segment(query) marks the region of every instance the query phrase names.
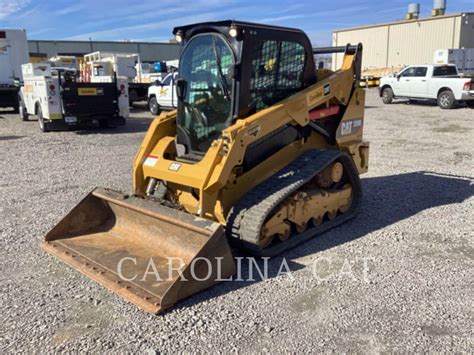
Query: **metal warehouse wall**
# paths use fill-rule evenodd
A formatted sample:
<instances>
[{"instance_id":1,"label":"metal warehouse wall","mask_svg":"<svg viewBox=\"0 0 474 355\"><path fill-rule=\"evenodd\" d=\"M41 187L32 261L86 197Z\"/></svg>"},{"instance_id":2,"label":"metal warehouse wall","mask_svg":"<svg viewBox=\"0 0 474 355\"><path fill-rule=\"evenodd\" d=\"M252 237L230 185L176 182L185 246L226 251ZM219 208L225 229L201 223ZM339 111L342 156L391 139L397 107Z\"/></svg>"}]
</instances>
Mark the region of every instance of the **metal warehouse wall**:
<instances>
[{"instance_id":1,"label":"metal warehouse wall","mask_svg":"<svg viewBox=\"0 0 474 355\"><path fill-rule=\"evenodd\" d=\"M96 51L116 52L127 53L139 53L143 62L154 62L160 60L173 60L179 58L180 50L180 46L176 44L168 43L124 42L70 41L29 40L29 49L30 53L47 53L48 57L54 56L58 54L85 54Z\"/></svg>"},{"instance_id":2,"label":"metal warehouse wall","mask_svg":"<svg viewBox=\"0 0 474 355\"><path fill-rule=\"evenodd\" d=\"M474 13L466 13L404 21L337 31L333 33L333 46L343 46L349 43L353 44L362 42L364 47L362 68L379 68L395 66L418 64L432 64L435 49L469 47L474 47ZM342 54L334 54L333 59L333 71L342 65Z\"/></svg>"}]
</instances>

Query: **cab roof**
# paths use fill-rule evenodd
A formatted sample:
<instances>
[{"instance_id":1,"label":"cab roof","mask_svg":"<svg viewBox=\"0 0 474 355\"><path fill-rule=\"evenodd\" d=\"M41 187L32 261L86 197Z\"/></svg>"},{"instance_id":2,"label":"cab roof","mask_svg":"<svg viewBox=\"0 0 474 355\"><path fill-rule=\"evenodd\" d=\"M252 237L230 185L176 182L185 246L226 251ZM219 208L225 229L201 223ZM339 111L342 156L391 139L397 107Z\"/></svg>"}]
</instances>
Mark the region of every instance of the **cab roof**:
<instances>
[{"instance_id":1,"label":"cab roof","mask_svg":"<svg viewBox=\"0 0 474 355\"><path fill-rule=\"evenodd\" d=\"M305 32L299 29L287 27L255 23L236 20L223 20L221 21L217 21L196 23L183 26L178 26L173 29L173 35L179 30L186 32L190 29L199 28L203 28L207 27L211 28L222 27L230 27L232 24L242 29L260 29L291 32L296 32L302 34L306 36Z\"/></svg>"}]
</instances>

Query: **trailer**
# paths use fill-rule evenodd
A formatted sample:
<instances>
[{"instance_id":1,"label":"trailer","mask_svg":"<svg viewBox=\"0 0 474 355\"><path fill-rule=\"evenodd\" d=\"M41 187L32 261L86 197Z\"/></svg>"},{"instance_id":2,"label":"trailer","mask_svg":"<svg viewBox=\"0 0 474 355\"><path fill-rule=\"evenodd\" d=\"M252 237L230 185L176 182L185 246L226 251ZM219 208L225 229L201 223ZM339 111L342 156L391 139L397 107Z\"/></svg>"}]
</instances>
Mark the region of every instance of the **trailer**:
<instances>
[{"instance_id":1,"label":"trailer","mask_svg":"<svg viewBox=\"0 0 474 355\"><path fill-rule=\"evenodd\" d=\"M22 79L22 74L21 65L29 62L27 37L25 30L6 30L0 29L0 108L12 108L16 113L19 109L18 98L18 94Z\"/></svg>"},{"instance_id":2,"label":"trailer","mask_svg":"<svg viewBox=\"0 0 474 355\"><path fill-rule=\"evenodd\" d=\"M373 68L364 68L361 72L361 78L359 82L360 87L370 88L374 88L379 86L381 78L386 76L400 72L405 66L393 66L395 67Z\"/></svg>"},{"instance_id":3,"label":"trailer","mask_svg":"<svg viewBox=\"0 0 474 355\"><path fill-rule=\"evenodd\" d=\"M33 115L37 116L40 130L44 132L70 128L86 122L97 122L102 127L113 127L125 124L125 120L129 116L128 93L128 84L126 79L121 79L114 76L114 80L110 82L81 82L78 78L77 71L73 69L52 67L50 63L30 63L22 66L24 84L19 93L19 115L24 120L28 120L29 116Z\"/></svg>"},{"instance_id":4,"label":"trailer","mask_svg":"<svg viewBox=\"0 0 474 355\"><path fill-rule=\"evenodd\" d=\"M434 52L433 64L440 64L447 65L454 64L457 68L460 75L467 76L471 77L474 76L474 48L462 48L460 49L439 49Z\"/></svg>"}]
</instances>

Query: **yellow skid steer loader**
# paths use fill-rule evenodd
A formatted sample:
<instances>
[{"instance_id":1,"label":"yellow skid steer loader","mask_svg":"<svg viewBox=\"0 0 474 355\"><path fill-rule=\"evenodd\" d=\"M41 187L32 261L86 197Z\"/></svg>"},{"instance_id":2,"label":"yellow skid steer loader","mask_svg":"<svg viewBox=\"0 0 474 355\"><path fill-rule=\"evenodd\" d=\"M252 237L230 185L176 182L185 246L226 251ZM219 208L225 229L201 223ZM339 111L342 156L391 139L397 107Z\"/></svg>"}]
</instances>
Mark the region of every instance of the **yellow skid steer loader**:
<instances>
[{"instance_id":1,"label":"yellow skid steer loader","mask_svg":"<svg viewBox=\"0 0 474 355\"><path fill-rule=\"evenodd\" d=\"M367 172L369 144L362 140L364 117L365 93L359 86L362 45L313 50L307 36L301 30L235 21L221 21L177 27L172 31L183 48L176 87L178 100L178 110L162 114L153 121L135 158L133 195L100 188L95 189L46 235L43 248L68 264L147 311L157 313L174 305L177 301L234 275L235 267L230 245L260 256L273 256L297 245L353 217L359 209L361 192L359 174ZM316 70L313 53L344 53L342 66L338 71Z\"/></svg>"}]
</instances>

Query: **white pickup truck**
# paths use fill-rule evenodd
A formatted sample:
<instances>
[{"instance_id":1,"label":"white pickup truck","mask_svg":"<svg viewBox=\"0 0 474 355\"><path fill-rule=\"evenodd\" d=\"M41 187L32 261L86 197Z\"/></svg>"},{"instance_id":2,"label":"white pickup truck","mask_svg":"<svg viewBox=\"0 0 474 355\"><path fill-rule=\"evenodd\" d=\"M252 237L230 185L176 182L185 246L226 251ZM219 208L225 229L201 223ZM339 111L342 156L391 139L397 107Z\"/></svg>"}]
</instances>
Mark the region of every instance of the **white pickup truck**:
<instances>
[{"instance_id":1,"label":"white pickup truck","mask_svg":"<svg viewBox=\"0 0 474 355\"><path fill-rule=\"evenodd\" d=\"M177 108L177 100L175 80L178 72L173 72L166 75L162 81L156 80L155 83L148 88L148 105L150 112L154 115L159 115L162 110L171 110Z\"/></svg>"},{"instance_id":2,"label":"white pickup truck","mask_svg":"<svg viewBox=\"0 0 474 355\"><path fill-rule=\"evenodd\" d=\"M464 78L460 77L455 65L418 65L416 66L410 66L398 73L381 78L379 86L379 94L385 104L390 104L394 98L425 99L432 99L437 100L438 106L443 109L450 109L454 107L457 102L465 102L469 107L474 108L474 79L468 77Z\"/></svg>"}]
</instances>

